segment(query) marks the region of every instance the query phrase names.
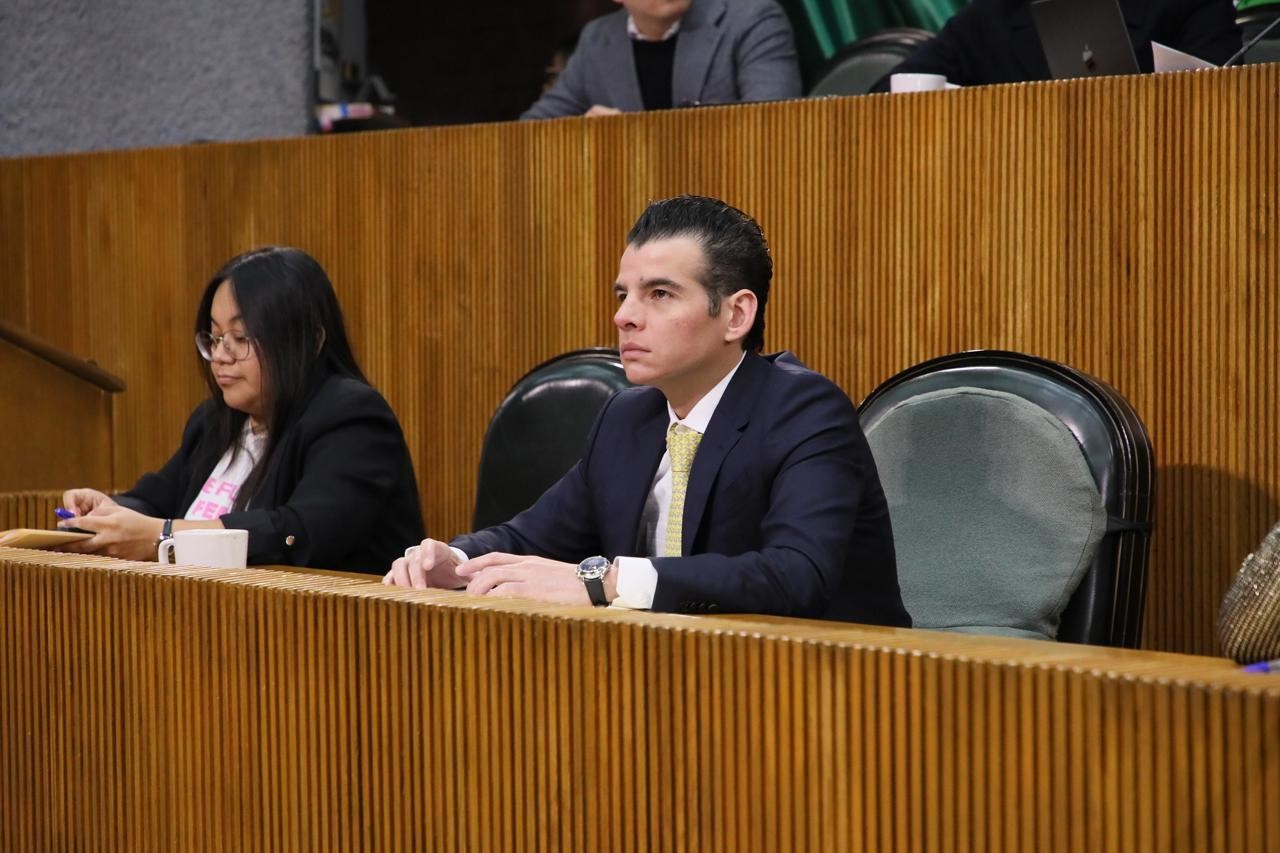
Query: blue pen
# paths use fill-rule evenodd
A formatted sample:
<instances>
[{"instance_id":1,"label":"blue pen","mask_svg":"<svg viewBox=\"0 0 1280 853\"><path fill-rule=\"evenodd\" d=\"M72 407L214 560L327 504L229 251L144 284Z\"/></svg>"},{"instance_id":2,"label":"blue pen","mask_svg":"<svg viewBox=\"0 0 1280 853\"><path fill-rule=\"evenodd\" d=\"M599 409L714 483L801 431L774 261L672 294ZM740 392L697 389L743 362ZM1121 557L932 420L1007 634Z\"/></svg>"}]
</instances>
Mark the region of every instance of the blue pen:
<instances>
[{"instance_id":1,"label":"blue pen","mask_svg":"<svg viewBox=\"0 0 1280 853\"><path fill-rule=\"evenodd\" d=\"M1242 667L1242 671L1256 673L1280 673L1280 659L1258 662L1246 665Z\"/></svg>"},{"instance_id":2,"label":"blue pen","mask_svg":"<svg viewBox=\"0 0 1280 853\"><path fill-rule=\"evenodd\" d=\"M54 510L56 517L62 520L68 520L75 517L74 513L61 507L59 507Z\"/></svg>"}]
</instances>

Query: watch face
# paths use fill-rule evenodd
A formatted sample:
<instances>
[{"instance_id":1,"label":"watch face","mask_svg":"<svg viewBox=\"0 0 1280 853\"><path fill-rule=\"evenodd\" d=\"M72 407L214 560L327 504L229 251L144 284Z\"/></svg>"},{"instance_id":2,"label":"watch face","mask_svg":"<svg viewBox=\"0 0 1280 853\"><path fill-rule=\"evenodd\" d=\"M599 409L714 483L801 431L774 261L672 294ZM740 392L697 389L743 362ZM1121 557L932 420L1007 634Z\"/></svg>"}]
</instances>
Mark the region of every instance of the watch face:
<instances>
[{"instance_id":1,"label":"watch face","mask_svg":"<svg viewBox=\"0 0 1280 853\"><path fill-rule=\"evenodd\" d=\"M577 578L584 581L591 580L598 580L604 577L605 573L611 565L611 562L603 557L598 556L588 558L580 563L577 568Z\"/></svg>"}]
</instances>

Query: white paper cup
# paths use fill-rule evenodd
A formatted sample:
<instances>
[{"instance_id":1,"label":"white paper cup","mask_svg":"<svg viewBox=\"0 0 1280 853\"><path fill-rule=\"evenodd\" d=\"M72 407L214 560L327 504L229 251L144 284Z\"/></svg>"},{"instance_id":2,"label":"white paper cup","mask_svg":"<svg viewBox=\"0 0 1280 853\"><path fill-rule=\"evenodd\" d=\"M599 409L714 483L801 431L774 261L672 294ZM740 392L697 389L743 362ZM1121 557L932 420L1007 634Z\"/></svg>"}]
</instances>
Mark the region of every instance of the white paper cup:
<instances>
[{"instance_id":1,"label":"white paper cup","mask_svg":"<svg viewBox=\"0 0 1280 853\"><path fill-rule=\"evenodd\" d=\"M175 532L172 537L162 541L157 548L157 559L162 564L182 564L234 569L244 569L247 563L248 531L236 529L219 530L215 529L195 529Z\"/></svg>"},{"instance_id":2,"label":"white paper cup","mask_svg":"<svg viewBox=\"0 0 1280 853\"><path fill-rule=\"evenodd\" d=\"M947 79L944 75L920 73L895 73L890 75L890 91L894 93L932 91L942 90L948 87Z\"/></svg>"}]
</instances>

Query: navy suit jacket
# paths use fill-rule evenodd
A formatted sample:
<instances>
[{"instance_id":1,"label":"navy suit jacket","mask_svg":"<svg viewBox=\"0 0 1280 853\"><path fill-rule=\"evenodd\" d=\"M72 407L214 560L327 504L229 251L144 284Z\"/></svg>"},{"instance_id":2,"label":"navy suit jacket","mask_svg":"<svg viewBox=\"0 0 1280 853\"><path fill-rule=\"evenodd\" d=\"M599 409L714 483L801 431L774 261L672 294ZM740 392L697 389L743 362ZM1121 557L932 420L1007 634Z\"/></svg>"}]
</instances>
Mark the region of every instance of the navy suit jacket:
<instances>
[{"instance_id":1,"label":"navy suit jacket","mask_svg":"<svg viewBox=\"0 0 1280 853\"><path fill-rule=\"evenodd\" d=\"M887 504L855 409L840 387L786 355L762 357L749 352L726 389L695 455L686 496L683 521L683 556L653 558L658 577L653 610L696 613L719 611L763 613L906 626L911 622L901 602ZM452 541L471 558L494 551L537 555L575 563L589 556L647 556L648 546L642 539L642 515L665 444L669 418L665 396L653 387L621 390L606 403L593 428L582 459L529 509L506 523Z\"/></svg>"},{"instance_id":2,"label":"navy suit jacket","mask_svg":"<svg viewBox=\"0 0 1280 853\"><path fill-rule=\"evenodd\" d=\"M672 103L676 106L692 104L719 104L797 98L802 94L799 68L791 29L786 15L774 0L695 0L681 21L675 50L672 85ZM520 117L526 120L582 115L593 105L609 106L627 113L644 109L630 38L627 32L627 11L622 9L590 22L583 30L577 47L556 84Z\"/></svg>"},{"instance_id":3,"label":"navy suit jacket","mask_svg":"<svg viewBox=\"0 0 1280 853\"><path fill-rule=\"evenodd\" d=\"M1052 78L1030 10L1029 0L972 0L950 19L941 31L891 72L944 74L950 82L963 86L1043 80ZM1152 40L1217 64L1223 63L1242 46L1231 0L1118 0L1139 67L1144 72L1153 71ZM888 91L888 74L871 91Z\"/></svg>"}]
</instances>

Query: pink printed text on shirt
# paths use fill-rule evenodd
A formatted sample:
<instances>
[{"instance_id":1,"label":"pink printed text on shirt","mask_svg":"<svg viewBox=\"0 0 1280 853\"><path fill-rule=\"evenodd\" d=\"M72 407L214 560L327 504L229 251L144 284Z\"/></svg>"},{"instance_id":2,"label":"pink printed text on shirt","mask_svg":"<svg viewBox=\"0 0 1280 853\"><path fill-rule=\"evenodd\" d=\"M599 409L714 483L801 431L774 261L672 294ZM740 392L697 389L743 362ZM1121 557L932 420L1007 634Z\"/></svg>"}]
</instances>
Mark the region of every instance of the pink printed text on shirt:
<instances>
[{"instance_id":1,"label":"pink printed text on shirt","mask_svg":"<svg viewBox=\"0 0 1280 853\"><path fill-rule=\"evenodd\" d=\"M216 519L231 511L240 487L234 482L219 477L209 476L201 490L203 497L197 500L188 516L208 520Z\"/></svg>"}]
</instances>

